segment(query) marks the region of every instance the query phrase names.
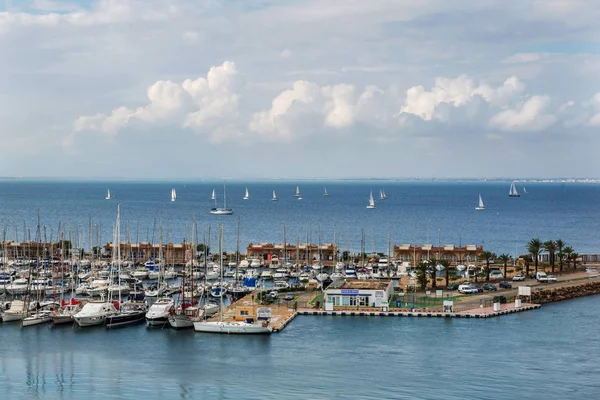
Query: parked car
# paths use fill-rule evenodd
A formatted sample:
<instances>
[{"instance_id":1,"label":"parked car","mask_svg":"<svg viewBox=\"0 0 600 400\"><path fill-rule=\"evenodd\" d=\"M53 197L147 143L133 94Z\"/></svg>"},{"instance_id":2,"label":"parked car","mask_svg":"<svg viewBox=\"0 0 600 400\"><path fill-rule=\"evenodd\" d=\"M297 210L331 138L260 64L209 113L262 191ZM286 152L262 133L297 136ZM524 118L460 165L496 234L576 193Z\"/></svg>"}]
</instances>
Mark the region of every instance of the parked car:
<instances>
[{"instance_id":1,"label":"parked car","mask_svg":"<svg viewBox=\"0 0 600 400\"><path fill-rule=\"evenodd\" d=\"M547 282L557 282L557 280L556 276L552 275L547 275Z\"/></svg>"},{"instance_id":2,"label":"parked car","mask_svg":"<svg viewBox=\"0 0 600 400\"><path fill-rule=\"evenodd\" d=\"M461 293L465 294L476 293L473 288L471 283L470 283L467 282L460 285L459 284L458 291Z\"/></svg>"},{"instance_id":3,"label":"parked car","mask_svg":"<svg viewBox=\"0 0 600 400\"><path fill-rule=\"evenodd\" d=\"M458 290L460 285L457 283L453 283L449 285L448 284L447 289L449 291L453 291Z\"/></svg>"},{"instance_id":4,"label":"parked car","mask_svg":"<svg viewBox=\"0 0 600 400\"><path fill-rule=\"evenodd\" d=\"M284 297L283 299L286 301L290 301L294 299L295 297L293 293L287 293Z\"/></svg>"},{"instance_id":5,"label":"parked car","mask_svg":"<svg viewBox=\"0 0 600 400\"><path fill-rule=\"evenodd\" d=\"M470 285L472 286L472 287L475 291L475 293L483 293L484 290L482 286L475 284Z\"/></svg>"},{"instance_id":6,"label":"parked car","mask_svg":"<svg viewBox=\"0 0 600 400\"><path fill-rule=\"evenodd\" d=\"M512 284L510 282L504 281L500 281L502 282L499 282L498 286L501 288L507 289L511 289L512 288Z\"/></svg>"},{"instance_id":7,"label":"parked car","mask_svg":"<svg viewBox=\"0 0 600 400\"><path fill-rule=\"evenodd\" d=\"M535 276L538 282L545 283L549 282L548 277L545 272L539 271L538 271Z\"/></svg>"},{"instance_id":8,"label":"parked car","mask_svg":"<svg viewBox=\"0 0 600 400\"><path fill-rule=\"evenodd\" d=\"M482 285L484 290L492 291L496 291L497 289L497 288L494 284L490 283L486 283Z\"/></svg>"},{"instance_id":9,"label":"parked car","mask_svg":"<svg viewBox=\"0 0 600 400\"><path fill-rule=\"evenodd\" d=\"M523 274L519 274L515 275L512 279L514 281L524 281L525 279L525 275Z\"/></svg>"},{"instance_id":10,"label":"parked car","mask_svg":"<svg viewBox=\"0 0 600 400\"><path fill-rule=\"evenodd\" d=\"M499 271L491 271L490 274L490 279L504 279L504 275Z\"/></svg>"}]
</instances>

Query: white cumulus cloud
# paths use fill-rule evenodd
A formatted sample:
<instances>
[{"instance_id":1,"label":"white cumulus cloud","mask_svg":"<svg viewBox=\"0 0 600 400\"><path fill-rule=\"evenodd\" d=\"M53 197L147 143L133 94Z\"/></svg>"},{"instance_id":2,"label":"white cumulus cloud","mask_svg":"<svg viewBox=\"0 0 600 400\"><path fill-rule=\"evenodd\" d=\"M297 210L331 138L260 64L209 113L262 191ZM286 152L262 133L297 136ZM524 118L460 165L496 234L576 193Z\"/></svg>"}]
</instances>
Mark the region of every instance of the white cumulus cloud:
<instances>
[{"instance_id":1,"label":"white cumulus cloud","mask_svg":"<svg viewBox=\"0 0 600 400\"><path fill-rule=\"evenodd\" d=\"M437 110L440 105L447 104L456 107L464 106L476 96L479 96L492 105L505 102L514 96L520 94L524 89L523 83L516 77L512 77L508 79L500 86L495 88L485 83L478 84L471 78L466 75L462 75L454 79L440 77L436 78L434 87L428 92L423 86L412 87L406 91L406 98L400 112L417 116L424 120L428 120L437 119L442 121L446 119L445 113L436 113Z\"/></svg>"},{"instance_id":2,"label":"white cumulus cloud","mask_svg":"<svg viewBox=\"0 0 600 400\"><path fill-rule=\"evenodd\" d=\"M90 116L82 116L76 119L73 124L73 132L94 131L100 132L114 137L119 130L133 121L144 123L170 123L197 129L218 125L229 118L236 118L239 96L235 91L236 78L238 74L237 68L233 62L226 61L222 65L211 67L206 77L201 77L195 80L187 79L181 84L169 81L157 81L148 88L147 93L149 104L132 109L124 106L118 107L108 114L100 113ZM215 130L216 134L227 131L220 126L220 130ZM73 143L73 138L69 138L68 143Z\"/></svg>"},{"instance_id":3,"label":"white cumulus cloud","mask_svg":"<svg viewBox=\"0 0 600 400\"><path fill-rule=\"evenodd\" d=\"M537 131L545 129L554 124L556 120L556 116L546 112L551 100L548 96L533 96L515 108L502 111L491 118L490 122L490 126L503 130L510 131Z\"/></svg>"}]
</instances>

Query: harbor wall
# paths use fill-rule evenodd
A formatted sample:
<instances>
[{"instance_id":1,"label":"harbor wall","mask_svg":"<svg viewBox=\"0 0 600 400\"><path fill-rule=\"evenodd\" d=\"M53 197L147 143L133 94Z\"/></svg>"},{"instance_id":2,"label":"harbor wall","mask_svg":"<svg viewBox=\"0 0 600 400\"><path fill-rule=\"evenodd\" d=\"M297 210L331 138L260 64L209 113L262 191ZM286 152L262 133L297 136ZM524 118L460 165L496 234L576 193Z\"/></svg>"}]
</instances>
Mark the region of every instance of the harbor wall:
<instances>
[{"instance_id":1,"label":"harbor wall","mask_svg":"<svg viewBox=\"0 0 600 400\"><path fill-rule=\"evenodd\" d=\"M591 295L600 294L600 281L598 282L590 282L578 285L545 289L533 292L531 298L531 303L544 304Z\"/></svg>"}]
</instances>

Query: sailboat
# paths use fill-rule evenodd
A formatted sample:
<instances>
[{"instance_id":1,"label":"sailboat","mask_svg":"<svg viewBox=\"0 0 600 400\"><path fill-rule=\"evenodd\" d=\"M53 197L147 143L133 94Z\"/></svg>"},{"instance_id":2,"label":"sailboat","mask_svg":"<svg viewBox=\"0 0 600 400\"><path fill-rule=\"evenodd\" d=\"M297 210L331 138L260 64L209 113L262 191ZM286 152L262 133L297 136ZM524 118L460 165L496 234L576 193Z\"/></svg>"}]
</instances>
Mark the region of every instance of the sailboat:
<instances>
[{"instance_id":1,"label":"sailboat","mask_svg":"<svg viewBox=\"0 0 600 400\"><path fill-rule=\"evenodd\" d=\"M328 191L327 193L327 188L325 185L324 190L323 196L329 196Z\"/></svg>"},{"instance_id":2,"label":"sailboat","mask_svg":"<svg viewBox=\"0 0 600 400\"><path fill-rule=\"evenodd\" d=\"M272 328L269 319L259 320L253 315L248 314L239 316L243 320L239 320L237 315L234 320L228 321L223 321L224 308L223 297L220 297L220 309L218 321L209 321L205 320L195 321L193 322L195 332L234 334L268 334L272 333ZM223 237L223 227L221 224L219 238L219 248L222 249ZM223 280L223 265L221 256L220 261L221 280ZM255 309L254 303L252 308Z\"/></svg>"},{"instance_id":3,"label":"sailboat","mask_svg":"<svg viewBox=\"0 0 600 400\"><path fill-rule=\"evenodd\" d=\"M272 199L270 200L274 201L278 201L278 198L277 198L275 190L273 190L272 195Z\"/></svg>"},{"instance_id":4,"label":"sailboat","mask_svg":"<svg viewBox=\"0 0 600 400\"><path fill-rule=\"evenodd\" d=\"M172 188L171 195L171 201L176 201L176 199L177 197L175 188Z\"/></svg>"},{"instance_id":5,"label":"sailboat","mask_svg":"<svg viewBox=\"0 0 600 400\"><path fill-rule=\"evenodd\" d=\"M296 187L296 191L294 196L298 198L300 201L302 198L298 184Z\"/></svg>"},{"instance_id":6,"label":"sailboat","mask_svg":"<svg viewBox=\"0 0 600 400\"><path fill-rule=\"evenodd\" d=\"M485 210L485 206L482 199L481 195L479 193L479 201L478 206L474 209L479 210Z\"/></svg>"},{"instance_id":7,"label":"sailboat","mask_svg":"<svg viewBox=\"0 0 600 400\"><path fill-rule=\"evenodd\" d=\"M515 185L512 181L509 192L509 197L520 197L519 193L518 193Z\"/></svg>"},{"instance_id":8,"label":"sailboat","mask_svg":"<svg viewBox=\"0 0 600 400\"><path fill-rule=\"evenodd\" d=\"M370 193L369 200L369 204L367 205L367 209L376 209L372 191Z\"/></svg>"},{"instance_id":9,"label":"sailboat","mask_svg":"<svg viewBox=\"0 0 600 400\"><path fill-rule=\"evenodd\" d=\"M229 208L227 208L226 199L226 188L224 183L224 207L221 208L216 206L216 197L215 200L215 207L210 210L210 213L216 215L229 215L233 214L233 210ZM214 195L214 190L213 193Z\"/></svg>"},{"instance_id":10,"label":"sailboat","mask_svg":"<svg viewBox=\"0 0 600 400\"><path fill-rule=\"evenodd\" d=\"M247 186L245 190L245 196L244 194L243 200L249 200L249 192Z\"/></svg>"},{"instance_id":11,"label":"sailboat","mask_svg":"<svg viewBox=\"0 0 600 400\"><path fill-rule=\"evenodd\" d=\"M110 189L107 189L107 194L105 198L106 200L110 200L112 199Z\"/></svg>"},{"instance_id":12,"label":"sailboat","mask_svg":"<svg viewBox=\"0 0 600 400\"><path fill-rule=\"evenodd\" d=\"M215 201L216 199L215 189L213 189L211 197L211 200Z\"/></svg>"},{"instance_id":13,"label":"sailboat","mask_svg":"<svg viewBox=\"0 0 600 400\"><path fill-rule=\"evenodd\" d=\"M524 194L528 194L529 193L525 187L523 187L523 190Z\"/></svg>"},{"instance_id":14,"label":"sailboat","mask_svg":"<svg viewBox=\"0 0 600 400\"><path fill-rule=\"evenodd\" d=\"M386 200L387 198L387 196L384 190L380 190L380 200Z\"/></svg>"}]
</instances>

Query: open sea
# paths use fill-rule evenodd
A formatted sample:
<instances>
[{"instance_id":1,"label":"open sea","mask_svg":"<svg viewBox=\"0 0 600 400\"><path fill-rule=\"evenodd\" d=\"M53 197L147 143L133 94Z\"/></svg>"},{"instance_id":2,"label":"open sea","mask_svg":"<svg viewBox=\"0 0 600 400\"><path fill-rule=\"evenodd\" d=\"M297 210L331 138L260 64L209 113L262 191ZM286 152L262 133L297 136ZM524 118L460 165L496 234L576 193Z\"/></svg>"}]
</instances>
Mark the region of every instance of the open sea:
<instances>
[{"instance_id":1,"label":"open sea","mask_svg":"<svg viewBox=\"0 0 600 400\"><path fill-rule=\"evenodd\" d=\"M215 204L210 198L212 190L216 191L218 207L223 205L223 182L94 182L72 181L63 182L0 180L0 222L8 239L28 237L35 239L38 213L40 217L40 236L56 238L58 230L77 237L79 246L87 249L91 244L112 242L112 229L117 213L117 203L121 206L122 240L159 242L161 229L163 241L181 242L192 237L191 227L195 216L197 221L199 241L205 237L216 249L218 225L224 224L226 251L236 250L238 216L240 223L240 245L243 250L248 243L267 242L282 242L284 227L286 242L330 243L336 241L341 249L360 252L362 231L365 236L365 251L387 252L389 242L397 244L480 244L494 253L523 254L528 240L535 236L543 240L562 239L580 253L600 253L600 229L600 184L574 183L526 183L526 195L523 184L516 184L522 196L514 199L508 196L510 182L318 181L299 181L227 182L227 206L233 208L234 216L216 216L208 213ZM376 199L376 210L366 208L371 189ZM486 206L486 211L475 211L480 193ZM171 187L177 190L177 202L170 201ZM301 189L302 201L294 197L296 185ZM384 190L388 197L385 201L378 201L380 190ZM249 190L250 200L242 200L246 186ZM111 190L114 200L105 200L107 189ZM271 201L272 190L277 192L278 202ZM326 185L329 196L322 196Z\"/></svg>"},{"instance_id":2,"label":"open sea","mask_svg":"<svg viewBox=\"0 0 600 400\"><path fill-rule=\"evenodd\" d=\"M600 391L600 341L596 340L600 311L600 295L548 305L536 310L486 320L324 317L297 317L283 332L267 336L236 336L201 334L191 331L149 330L143 325L118 329L35 326L22 329L19 324L0 323L0 398L119 399L510 399L595 399ZM91 220L93 243L111 241L117 205L121 204L123 240L158 242L162 226L163 242L189 240L192 220L196 216L200 238L211 227L213 247L219 223L225 226L227 250L235 250L238 215L240 220L242 249L250 242L281 242L285 224L287 241L331 242L335 240L346 250L359 251L363 230L367 250L386 251L390 235L392 243L479 244L494 252L522 253L529 238L563 239L579 253L599 253L600 184L528 183L521 198L508 198L509 182L478 183L365 181L309 181L227 182L227 204L233 208L234 216L210 216L211 193L214 187L222 205L223 182L179 182L175 183L0 181L0 222L7 238L35 237L38 212L42 234L56 238L58 229L77 233L80 247L88 247ZM370 190L377 197L382 188L389 199L376 202L376 210L366 210ZM488 209L475 211L480 192ZM295 185L299 185L304 200L294 198ZM177 189L178 201L170 202L171 187ZM277 191L279 202L270 201L272 189ZM249 188L250 200L242 201L245 187ZM115 200L103 199L109 187ZM330 196L322 196L325 184Z\"/></svg>"}]
</instances>

